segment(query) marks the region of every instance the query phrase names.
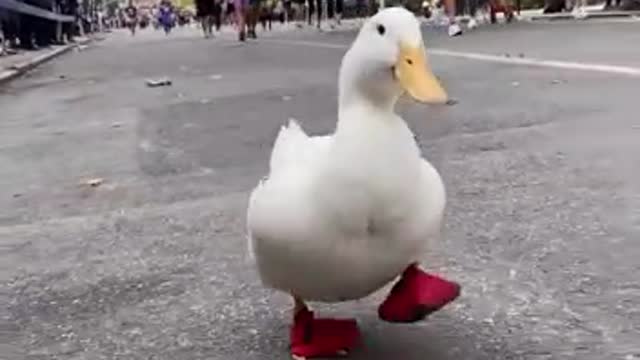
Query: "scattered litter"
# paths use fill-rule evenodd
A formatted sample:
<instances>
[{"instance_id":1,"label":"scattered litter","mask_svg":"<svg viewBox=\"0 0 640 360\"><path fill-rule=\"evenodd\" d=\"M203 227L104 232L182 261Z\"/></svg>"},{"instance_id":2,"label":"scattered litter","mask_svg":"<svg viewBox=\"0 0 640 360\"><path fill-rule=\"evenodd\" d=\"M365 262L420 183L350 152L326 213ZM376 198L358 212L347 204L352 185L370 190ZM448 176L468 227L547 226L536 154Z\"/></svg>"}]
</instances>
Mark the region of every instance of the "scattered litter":
<instances>
[{"instance_id":1,"label":"scattered litter","mask_svg":"<svg viewBox=\"0 0 640 360\"><path fill-rule=\"evenodd\" d=\"M514 81L510 84L514 87L517 87L521 84L517 81Z\"/></svg>"},{"instance_id":2,"label":"scattered litter","mask_svg":"<svg viewBox=\"0 0 640 360\"><path fill-rule=\"evenodd\" d=\"M115 122L111 124L111 127L114 128L120 128L122 125L123 124L119 122Z\"/></svg>"},{"instance_id":3,"label":"scattered litter","mask_svg":"<svg viewBox=\"0 0 640 360\"><path fill-rule=\"evenodd\" d=\"M293 98L291 96L285 95L283 97L282 95L282 100L285 101L289 101Z\"/></svg>"},{"instance_id":4,"label":"scattered litter","mask_svg":"<svg viewBox=\"0 0 640 360\"><path fill-rule=\"evenodd\" d=\"M558 79L555 79L550 83L555 84L561 84L562 82L562 81Z\"/></svg>"},{"instance_id":5,"label":"scattered litter","mask_svg":"<svg viewBox=\"0 0 640 360\"><path fill-rule=\"evenodd\" d=\"M166 78L161 78L159 79L148 79L147 78L146 83L148 87L153 87L170 86L172 85L172 81L170 79Z\"/></svg>"},{"instance_id":6,"label":"scattered litter","mask_svg":"<svg viewBox=\"0 0 640 360\"><path fill-rule=\"evenodd\" d=\"M211 102L211 100L209 99L204 98L200 100L200 103L203 104L207 104Z\"/></svg>"},{"instance_id":7,"label":"scattered litter","mask_svg":"<svg viewBox=\"0 0 640 360\"><path fill-rule=\"evenodd\" d=\"M209 78L211 80L219 80L223 78L224 77L220 74L212 74L214 75L210 75Z\"/></svg>"},{"instance_id":8,"label":"scattered litter","mask_svg":"<svg viewBox=\"0 0 640 360\"><path fill-rule=\"evenodd\" d=\"M66 75L59 75L59 79L66 79Z\"/></svg>"},{"instance_id":9,"label":"scattered litter","mask_svg":"<svg viewBox=\"0 0 640 360\"><path fill-rule=\"evenodd\" d=\"M104 180L105 179L99 178L94 178L86 181L85 184L90 186L93 187L97 187L103 184Z\"/></svg>"},{"instance_id":10,"label":"scattered litter","mask_svg":"<svg viewBox=\"0 0 640 360\"><path fill-rule=\"evenodd\" d=\"M22 197L22 194L20 193L15 193L11 196L14 198L18 198Z\"/></svg>"}]
</instances>

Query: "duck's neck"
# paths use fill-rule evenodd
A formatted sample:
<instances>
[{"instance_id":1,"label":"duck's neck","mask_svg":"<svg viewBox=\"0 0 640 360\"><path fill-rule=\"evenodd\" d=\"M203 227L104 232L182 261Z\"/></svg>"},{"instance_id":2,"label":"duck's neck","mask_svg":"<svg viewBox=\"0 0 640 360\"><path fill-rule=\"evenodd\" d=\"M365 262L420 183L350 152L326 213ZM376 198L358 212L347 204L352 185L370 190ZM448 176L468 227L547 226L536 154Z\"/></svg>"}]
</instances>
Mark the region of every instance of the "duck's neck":
<instances>
[{"instance_id":1,"label":"duck's neck","mask_svg":"<svg viewBox=\"0 0 640 360\"><path fill-rule=\"evenodd\" d=\"M385 114L392 114L396 103L400 94L393 84L393 79L390 71L385 70L384 68L360 59L358 47L356 45L346 53L342 62L339 75L338 108L340 113L350 112L355 109L363 111L370 111Z\"/></svg>"}]
</instances>

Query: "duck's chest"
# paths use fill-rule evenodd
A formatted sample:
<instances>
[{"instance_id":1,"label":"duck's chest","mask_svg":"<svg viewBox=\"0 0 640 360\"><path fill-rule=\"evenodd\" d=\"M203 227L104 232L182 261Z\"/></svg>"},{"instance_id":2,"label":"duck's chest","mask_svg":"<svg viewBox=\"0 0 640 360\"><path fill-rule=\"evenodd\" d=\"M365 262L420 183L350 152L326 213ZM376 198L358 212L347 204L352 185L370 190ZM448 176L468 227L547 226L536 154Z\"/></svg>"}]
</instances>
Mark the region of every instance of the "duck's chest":
<instances>
[{"instance_id":1,"label":"duck's chest","mask_svg":"<svg viewBox=\"0 0 640 360\"><path fill-rule=\"evenodd\" d=\"M339 224L340 228L359 233L390 232L411 215L415 201L416 188L420 186L420 169L421 159L411 133L407 132L395 135L370 133L370 137L359 142L355 141L338 147L334 162L328 168L320 188L318 201L322 204L324 213L333 222Z\"/></svg>"}]
</instances>

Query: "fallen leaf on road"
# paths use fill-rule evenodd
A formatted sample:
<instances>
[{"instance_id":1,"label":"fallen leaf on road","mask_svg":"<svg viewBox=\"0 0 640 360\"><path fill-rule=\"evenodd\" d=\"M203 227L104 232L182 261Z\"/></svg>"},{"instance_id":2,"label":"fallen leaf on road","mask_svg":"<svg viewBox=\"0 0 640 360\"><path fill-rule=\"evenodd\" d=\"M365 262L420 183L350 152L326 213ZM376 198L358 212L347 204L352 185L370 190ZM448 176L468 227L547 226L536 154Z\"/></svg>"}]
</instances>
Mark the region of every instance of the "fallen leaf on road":
<instances>
[{"instance_id":1,"label":"fallen leaf on road","mask_svg":"<svg viewBox=\"0 0 640 360\"><path fill-rule=\"evenodd\" d=\"M93 178L86 181L85 184L90 186L93 187L97 187L103 184L104 180L105 179L99 178Z\"/></svg>"},{"instance_id":2,"label":"fallen leaf on road","mask_svg":"<svg viewBox=\"0 0 640 360\"><path fill-rule=\"evenodd\" d=\"M147 86L150 87L170 86L172 85L172 81L170 79L166 78L162 78L158 79L147 79L146 82Z\"/></svg>"}]
</instances>

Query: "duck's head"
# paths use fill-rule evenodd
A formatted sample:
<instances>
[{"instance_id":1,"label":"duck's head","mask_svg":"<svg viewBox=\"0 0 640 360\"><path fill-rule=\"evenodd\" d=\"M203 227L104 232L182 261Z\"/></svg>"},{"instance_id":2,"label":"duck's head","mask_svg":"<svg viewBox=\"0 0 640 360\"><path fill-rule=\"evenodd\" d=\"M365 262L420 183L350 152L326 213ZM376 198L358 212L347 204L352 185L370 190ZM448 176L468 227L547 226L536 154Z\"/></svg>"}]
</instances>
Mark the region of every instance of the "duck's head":
<instances>
[{"instance_id":1,"label":"duck's head","mask_svg":"<svg viewBox=\"0 0 640 360\"><path fill-rule=\"evenodd\" d=\"M448 100L448 96L428 64L419 22L412 12L400 7L392 7L381 11L367 21L362 27L356 39L343 58L340 70L339 88L341 106L347 106L354 101L365 101L385 107L393 107L400 96L405 93L420 102L432 104L445 104Z\"/></svg>"}]
</instances>

